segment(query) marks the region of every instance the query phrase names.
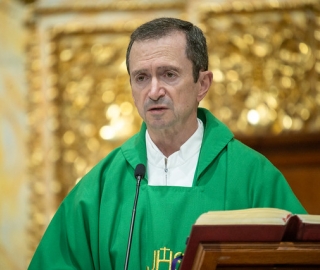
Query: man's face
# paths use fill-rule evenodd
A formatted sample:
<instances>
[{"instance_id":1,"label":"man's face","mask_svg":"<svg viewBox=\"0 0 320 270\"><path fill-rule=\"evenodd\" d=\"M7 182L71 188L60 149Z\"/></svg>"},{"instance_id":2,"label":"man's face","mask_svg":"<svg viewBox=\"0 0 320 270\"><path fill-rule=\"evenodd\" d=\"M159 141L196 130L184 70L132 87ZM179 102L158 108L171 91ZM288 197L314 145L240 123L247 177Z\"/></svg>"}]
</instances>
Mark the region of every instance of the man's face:
<instances>
[{"instance_id":1,"label":"man's face","mask_svg":"<svg viewBox=\"0 0 320 270\"><path fill-rule=\"evenodd\" d=\"M150 40L134 42L132 46L129 60L130 74L130 80L134 101L140 115L146 123L148 128L154 131L161 129L172 129L177 131L195 124L196 120L198 102L204 97L199 94L202 85L198 82L194 83L192 71L192 62L186 57L186 41L185 34L180 32L173 32L172 34L155 40Z\"/></svg>"}]
</instances>

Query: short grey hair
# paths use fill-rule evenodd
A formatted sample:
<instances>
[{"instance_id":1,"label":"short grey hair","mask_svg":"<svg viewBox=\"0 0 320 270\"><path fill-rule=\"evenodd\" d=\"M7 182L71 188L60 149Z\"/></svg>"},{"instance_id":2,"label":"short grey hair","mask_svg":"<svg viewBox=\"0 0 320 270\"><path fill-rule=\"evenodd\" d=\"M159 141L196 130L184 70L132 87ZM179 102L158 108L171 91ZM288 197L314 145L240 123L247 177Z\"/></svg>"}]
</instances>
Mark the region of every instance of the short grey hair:
<instances>
[{"instance_id":1,"label":"short grey hair","mask_svg":"<svg viewBox=\"0 0 320 270\"><path fill-rule=\"evenodd\" d=\"M189 22L175 18L158 18L143 24L136 29L131 35L129 44L127 49L126 56L126 62L127 70L130 76L129 62L129 58L132 46L135 41L142 41L150 39L158 39L168 35L173 32L177 31L185 33L186 39L186 55L188 59L192 62L193 68L193 74L194 82L197 82L199 77L199 72L208 70L208 55L207 48L206 39L201 29Z\"/></svg>"}]
</instances>

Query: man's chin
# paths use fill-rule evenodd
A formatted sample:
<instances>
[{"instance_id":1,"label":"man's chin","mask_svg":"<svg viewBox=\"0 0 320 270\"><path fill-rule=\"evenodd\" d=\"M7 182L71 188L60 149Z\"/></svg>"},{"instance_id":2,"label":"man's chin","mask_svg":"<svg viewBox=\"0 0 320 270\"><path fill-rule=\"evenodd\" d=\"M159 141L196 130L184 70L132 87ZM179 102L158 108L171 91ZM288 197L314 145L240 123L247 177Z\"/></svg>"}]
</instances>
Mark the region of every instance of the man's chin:
<instances>
[{"instance_id":1,"label":"man's chin","mask_svg":"<svg viewBox=\"0 0 320 270\"><path fill-rule=\"evenodd\" d=\"M151 120L146 122L147 127L152 129L157 130L165 129L169 127L170 127L170 123L169 122L162 119L156 120L157 119L153 119Z\"/></svg>"}]
</instances>

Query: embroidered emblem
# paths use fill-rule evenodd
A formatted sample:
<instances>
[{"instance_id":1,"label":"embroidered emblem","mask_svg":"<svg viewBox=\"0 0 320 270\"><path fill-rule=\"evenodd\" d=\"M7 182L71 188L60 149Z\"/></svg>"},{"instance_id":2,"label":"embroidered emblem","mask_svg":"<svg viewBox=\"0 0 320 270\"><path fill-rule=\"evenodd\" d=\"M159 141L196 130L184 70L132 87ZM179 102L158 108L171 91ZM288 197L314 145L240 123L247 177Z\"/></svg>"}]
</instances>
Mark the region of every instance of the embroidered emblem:
<instances>
[{"instance_id":1,"label":"embroidered emblem","mask_svg":"<svg viewBox=\"0 0 320 270\"><path fill-rule=\"evenodd\" d=\"M172 253L174 252L169 249L170 248L164 247L158 250L154 250L153 255L153 262L151 270L155 270L166 269L171 270L171 266L174 259L182 255L182 252L178 252L174 254ZM146 270L150 270L150 267L147 267Z\"/></svg>"}]
</instances>

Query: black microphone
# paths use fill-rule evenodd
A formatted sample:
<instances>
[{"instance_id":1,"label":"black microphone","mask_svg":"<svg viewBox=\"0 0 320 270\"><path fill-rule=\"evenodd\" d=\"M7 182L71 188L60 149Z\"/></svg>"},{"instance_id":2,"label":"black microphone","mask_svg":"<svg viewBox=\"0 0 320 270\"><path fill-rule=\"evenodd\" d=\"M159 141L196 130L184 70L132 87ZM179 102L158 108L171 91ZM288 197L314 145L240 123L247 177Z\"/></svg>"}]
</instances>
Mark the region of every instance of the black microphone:
<instances>
[{"instance_id":1,"label":"black microphone","mask_svg":"<svg viewBox=\"0 0 320 270\"><path fill-rule=\"evenodd\" d=\"M127 249L125 264L124 269L127 270L129 261L130 253L132 238L133 231L135 218L137 201L138 200L140 183L144 176L145 176L145 172L146 170L144 165L142 164L138 164L135 169L134 175L137 181L136 187L136 191L133 208L131 222L129 234Z\"/></svg>"}]
</instances>

